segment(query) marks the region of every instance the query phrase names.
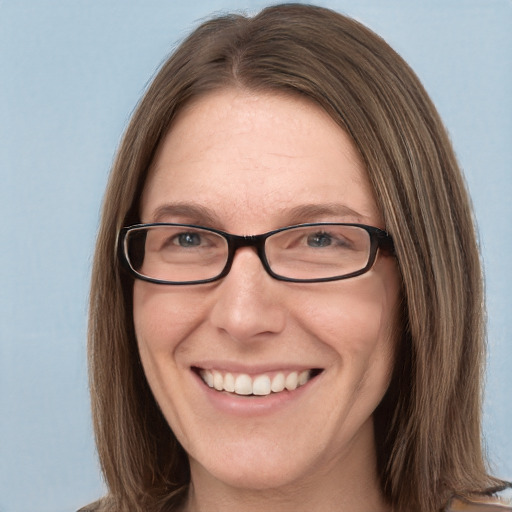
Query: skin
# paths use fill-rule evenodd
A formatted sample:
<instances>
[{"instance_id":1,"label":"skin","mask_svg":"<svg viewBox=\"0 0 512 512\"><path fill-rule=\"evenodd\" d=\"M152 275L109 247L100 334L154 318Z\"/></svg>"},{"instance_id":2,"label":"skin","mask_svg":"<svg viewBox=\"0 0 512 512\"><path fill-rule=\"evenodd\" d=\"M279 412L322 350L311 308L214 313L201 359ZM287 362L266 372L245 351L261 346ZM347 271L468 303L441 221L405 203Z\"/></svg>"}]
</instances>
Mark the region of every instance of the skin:
<instances>
[{"instance_id":1,"label":"skin","mask_svg":"<svg viewBox=\"0 0 512 512\"><path fill-rule=\"evenodd\" d=\"M399 294L399 274L393 258L379 253L374 267L362 276L342 281L309 284L285 283L269 277L252 247L238 250L230 274L218 282L192 286L164 286L136 280L134 287L134 320L141 359L149 383L166 419L190 457L192 483L185 511L328 511L373 512L389 510L382 497L377 476L372 414L388 387L394 352L393 330ZM230 89L208 94L181 111L157 153L141 201L141 222L168 222L201 224L237 234L256 234L302 222L358 222L385 228L363 165L349 138L320 107L298 97ZM265 408L263 399L232 397L220 408L215 395L191 368L224 369L256 374L281 368L319 368L324 371L286 401Z\"/></svg>"}]
</instances>

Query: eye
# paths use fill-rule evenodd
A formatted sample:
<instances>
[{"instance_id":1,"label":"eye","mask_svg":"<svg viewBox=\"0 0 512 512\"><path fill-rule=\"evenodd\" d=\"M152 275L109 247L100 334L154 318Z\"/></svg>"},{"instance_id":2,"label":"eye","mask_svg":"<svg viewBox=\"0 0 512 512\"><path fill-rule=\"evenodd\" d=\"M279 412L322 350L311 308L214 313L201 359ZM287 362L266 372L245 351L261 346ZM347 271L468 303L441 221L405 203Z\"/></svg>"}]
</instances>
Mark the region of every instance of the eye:
<instances>
[{"instance_id":1,"label":"eye","mask_svg":"<svg viewBox=\"0 0 512 512\"><path fill-rule=\"evenodd\" d=\"M326 233L319 232L309 235L307 238L307 242L308 246L313 247L326 247L331 245L333 241L332 236Z\"/></svg>"},{"instance_id":2,"label":"eye","mask_svg":"<svg viewBox=\"0 0 512 512\"><path fill-rule=\"evenodd\" d=\"M174 236L173 242L175 245L179 245L181 247L195 247L200 246L202 241L200 233L188 232L184 232L186 233L181 233L175 237Z\"/></svg>"}]
</instances>

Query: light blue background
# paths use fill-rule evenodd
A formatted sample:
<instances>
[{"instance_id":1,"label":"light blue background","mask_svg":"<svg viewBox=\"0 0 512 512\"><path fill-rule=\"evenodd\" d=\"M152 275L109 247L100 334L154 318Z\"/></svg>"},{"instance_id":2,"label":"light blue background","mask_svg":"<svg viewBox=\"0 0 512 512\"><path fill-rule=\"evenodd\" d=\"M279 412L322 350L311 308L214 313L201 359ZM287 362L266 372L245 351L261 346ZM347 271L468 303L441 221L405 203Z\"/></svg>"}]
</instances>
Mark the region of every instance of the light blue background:
<instances>
[{"instance_id":1,"label":"light blue background","mask_svg":"<svg viewBox=\"0 0 512 512\"><path fill-rule=\"evenodd\" d=\"M238 9L257 10L267 2L246 0L184 1L0 0L0 241L0 512L70 512L104 492L95 455L89 416L85 354L88 281L100 203L113 154L131 112L153 72L178 41L211 12ZM490 351L485 409L485 435L496 474L512 480L512 409L510 402L512 384L511 309L512 213L512 1L506 0L331 0L318 3L350 14L377 31L408 60L425 84L448 127L473 196L487 278Z\"/></svg>"}]
</instances>

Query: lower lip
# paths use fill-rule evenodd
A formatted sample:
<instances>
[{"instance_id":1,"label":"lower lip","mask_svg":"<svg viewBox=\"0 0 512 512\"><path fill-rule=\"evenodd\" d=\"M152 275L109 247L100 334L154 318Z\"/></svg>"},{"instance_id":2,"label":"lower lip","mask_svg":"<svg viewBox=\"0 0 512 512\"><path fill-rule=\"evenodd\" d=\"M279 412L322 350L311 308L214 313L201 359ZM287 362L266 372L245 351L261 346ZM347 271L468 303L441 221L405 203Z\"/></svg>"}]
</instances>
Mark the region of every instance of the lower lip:
<instances>
[{"instance_id":1,"label":"lower lip","mask_svg":"<svg viewBox=\"0 0 512 512\"><path fill-rule=\"evenodd\" d=\"M301 398L315 383L320 376L316 376L305 384L292 391L284 391L263 396L242 396L222 391L218 391L208 386L197 373L192 372L202 392L210 404L215 408L225 413L242 416L256 416L270 414L290 405Z\"/></svg>"}]
</instances>

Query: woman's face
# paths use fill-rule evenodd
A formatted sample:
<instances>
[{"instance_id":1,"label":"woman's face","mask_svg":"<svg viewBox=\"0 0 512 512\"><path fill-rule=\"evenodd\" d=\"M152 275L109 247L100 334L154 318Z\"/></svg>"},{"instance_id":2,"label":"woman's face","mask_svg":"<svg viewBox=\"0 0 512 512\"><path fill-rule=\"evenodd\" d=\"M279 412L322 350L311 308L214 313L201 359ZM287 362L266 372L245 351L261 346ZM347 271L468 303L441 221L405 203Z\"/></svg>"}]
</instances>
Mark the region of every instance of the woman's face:
<instances>
[{"instance_id":1,"label":"woman's face","mask_svg":"<svg viewBox=\"0 0 512 512\"><path fill-rule=\"evenodd\" d=\"M334 282L299 284L275 280L266 273L254 249L247 246L237 251L230 274L215 283L183 286L159 285L137 280L134 285L134 320L141 360L152 391L171 428L189 455L194 483L215 482L243 488L266 489L314 482L318 478L361 482L361 478L376 478L372 414L387 389L392 368L394 342L392 335L399 292L399 279L394 259L380 253L373 268L363 276ZM230 90L205 95L181 112L157 154L142 197L141 222L187 223L217 228L238 235L257 234L293 224L313 222L358 222L384 228L362 163L348 136L316 105L295 97ZM248 396L209 387L200 375L211 375L223 384L242 375L241 380L279 381L296 372L309 380L293 390L276 391L264 396ZM307 373L314 368L321 371L313 378Z\"/></svg>"}]
</instances>

